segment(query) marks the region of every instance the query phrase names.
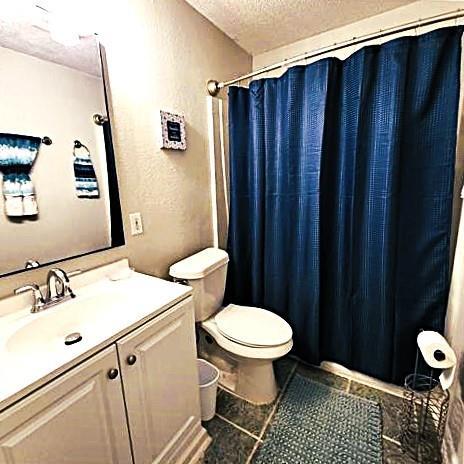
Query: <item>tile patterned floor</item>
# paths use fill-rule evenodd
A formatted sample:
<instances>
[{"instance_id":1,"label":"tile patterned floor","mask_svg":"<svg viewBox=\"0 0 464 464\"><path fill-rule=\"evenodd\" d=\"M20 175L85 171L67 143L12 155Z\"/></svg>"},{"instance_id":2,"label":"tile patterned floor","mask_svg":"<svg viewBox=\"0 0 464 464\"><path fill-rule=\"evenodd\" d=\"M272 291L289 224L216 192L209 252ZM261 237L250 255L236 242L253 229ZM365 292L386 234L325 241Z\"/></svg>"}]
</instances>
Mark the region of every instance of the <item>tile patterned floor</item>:
<instances>
[{"instance_id":1,"label":"tile patterned floor","mask_svg":"<svg viewBox=\"0 0 464 464\"><path fill-rule=\"evenodd\" d=\"M264 406L255 406L220 388L218 392L217 403L217 414L212 420L204 424L213 440L203 459L202 464L252 464L254 456L265 436L287 384L296 372L313 380L358 396L378 401L382 407L384 424L383 428L384 464L414 464L413 460L404 456L398 442L401 411L404 411L403 399L308 365L287 357L276 362L275 367L276 378L280 391L278 398L273 404Z\"/></svg>"}]
</instances>

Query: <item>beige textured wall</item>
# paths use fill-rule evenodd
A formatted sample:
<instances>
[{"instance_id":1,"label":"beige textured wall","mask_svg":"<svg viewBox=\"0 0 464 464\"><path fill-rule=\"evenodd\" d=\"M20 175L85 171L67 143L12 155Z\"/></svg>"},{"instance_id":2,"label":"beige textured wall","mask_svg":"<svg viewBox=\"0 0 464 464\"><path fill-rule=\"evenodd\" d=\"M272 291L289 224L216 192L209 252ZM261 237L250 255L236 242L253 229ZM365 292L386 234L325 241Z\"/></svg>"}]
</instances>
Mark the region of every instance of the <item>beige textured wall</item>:
<instances>
[{"instance_id":1,"label":"beige textured wall","mask_svg":"<svg viewBox=\"0 0 464 464\"><path fill-rule=\"evenodd\" d=\"M103 35L106 49L114 113L112 119L120 189L126 233L126 246L61 264L64 269L86 268L113 261L127 255L132 263L139 271L165 277L169 265L179 258L212 244L211 216L205 83L209 78L225 79L251 70L251 57L182 0L116 0L111 2L111 11L106 14L107 28ZM157 148L155 117L160 108L186 114L188 147L186 152L164 152ZM44 282L46 268L1 279L0 296L9 295L15 287L30 281ZM129 232L128 213L140 210L144 223L144 235L132 237Z\"/></svg>"},{"instance_id":2,"label":"beige textured wall","mask_svg":"<svg viewBox=\"0 0 464 464\"><path fill-rule=\"evenodd\" d=\"M4 212L3 196L0 196L0 274L23 269L27 259L33 259L43 263L108 247L111 243L108 204L108 195L103 130L92 122L93 113L105 113L103 86L102 80L79 71L5 48L0 47L0 61L2 65L0 76L0 127L3 132L39 136L48 136L54 141L51 146L41 145L30 176L35 186L39 212L38 219L25 218L21 221L9 219ZM89 148L99 183L100 198L80 200L76 195L73 165L73 143L77 138ZM80 233L76 234L76 220L80 223ZM72 101L72 113L69 109Z\"/></svg>"}]
</instances>

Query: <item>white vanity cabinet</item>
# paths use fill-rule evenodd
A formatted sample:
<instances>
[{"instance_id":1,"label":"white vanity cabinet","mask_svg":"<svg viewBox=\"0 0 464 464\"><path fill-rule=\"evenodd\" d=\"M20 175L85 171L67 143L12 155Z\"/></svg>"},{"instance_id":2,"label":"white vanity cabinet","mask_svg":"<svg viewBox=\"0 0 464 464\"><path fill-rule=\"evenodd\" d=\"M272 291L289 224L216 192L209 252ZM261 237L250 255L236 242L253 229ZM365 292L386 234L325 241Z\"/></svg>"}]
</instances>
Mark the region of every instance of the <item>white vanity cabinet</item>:
<instances>
[{"instance_id":1,"label":"white vanity cabinet","mask_svg":"<svg viewBox=\"0 0 464 464\"><path fill-rule=\"evenodd\" d=\"M200 429L198 384L193 311L191 298L133 332L117 342L130 430L134 453L135 464L186 462L182 455L199 435Z\"/></svg>"},{"instance_id":2,"label":"white vanity cabinet","mask_svg":"<svg viewBox=\"0 0 464 464\"><path fill-rule=\"evenodd\" d=\"M150 464L187 463L195 460L210 441L206 431L201 428L192 297L184 300L128 333L85 361L0 413L0 464Z\"/></svg>"},{"instance_id":3,"label":"white vanity cabinet","mask_svg":"<svg viewBox=\"0 0 464 464\"><path fill-rule=\"evenodd\" d=\"M118 368L118 360L115 346L111 346L29 396L0 414L0 464L127 464L131 462L131 452L122 391L121 376L117 375L113 380L108 377L110 370Z\"/></svg>"}]
</instances>

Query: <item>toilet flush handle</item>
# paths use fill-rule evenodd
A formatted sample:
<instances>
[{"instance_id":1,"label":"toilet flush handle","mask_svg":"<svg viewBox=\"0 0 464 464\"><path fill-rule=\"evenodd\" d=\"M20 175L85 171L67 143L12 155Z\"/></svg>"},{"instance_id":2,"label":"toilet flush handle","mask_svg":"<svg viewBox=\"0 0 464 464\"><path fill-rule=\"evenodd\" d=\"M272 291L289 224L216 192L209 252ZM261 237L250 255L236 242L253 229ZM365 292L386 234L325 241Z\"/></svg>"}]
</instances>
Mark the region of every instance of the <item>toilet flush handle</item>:
<instances>
[{"instance_id":1,"label":"toilet flush handle","mask_svg":"<svg viewBox=\"0 0 464 464\"><path fill-rule=\"evenodd\" d=\"M180 279L180 278L173 277L173 279L172 279L174 283L177 283L183 285L189 286L189 284L188 280L184 279Z\"/></svg>"}]
</instances>

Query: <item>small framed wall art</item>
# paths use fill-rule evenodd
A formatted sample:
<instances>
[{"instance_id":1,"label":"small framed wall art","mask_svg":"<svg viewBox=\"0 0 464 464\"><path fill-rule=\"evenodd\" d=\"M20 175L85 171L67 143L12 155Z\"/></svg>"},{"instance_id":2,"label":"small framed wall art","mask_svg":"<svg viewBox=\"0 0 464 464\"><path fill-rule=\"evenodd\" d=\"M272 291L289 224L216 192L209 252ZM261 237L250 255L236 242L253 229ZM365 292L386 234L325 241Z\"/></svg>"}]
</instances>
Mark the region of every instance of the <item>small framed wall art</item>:
<instances>
[{"instance_id":1,"label":"small framed wall art","mask_svg":"<svg viewBox=\"0 0 464 464\"><path fill-rule=\"evenodd\" d=\"M185 120L184 116L167 112L160 110L161 136L161 148L163 149L186 150L187 146L186 139Z\"/></svg>"}]
</instances>

